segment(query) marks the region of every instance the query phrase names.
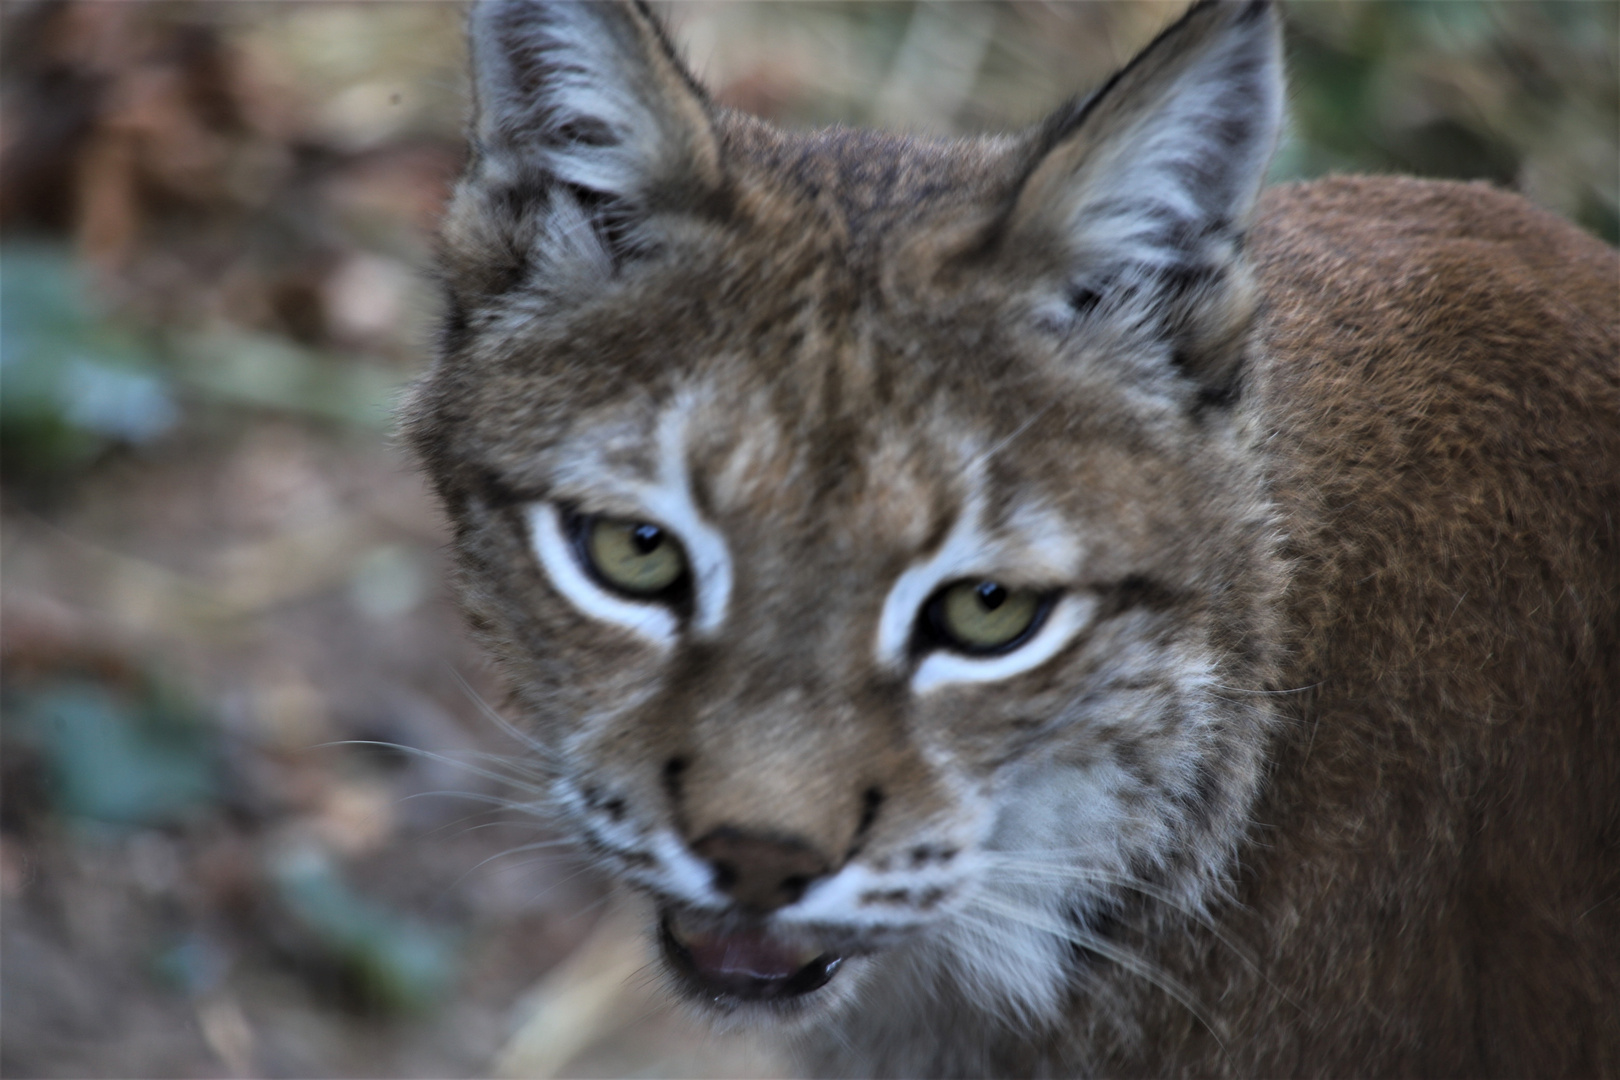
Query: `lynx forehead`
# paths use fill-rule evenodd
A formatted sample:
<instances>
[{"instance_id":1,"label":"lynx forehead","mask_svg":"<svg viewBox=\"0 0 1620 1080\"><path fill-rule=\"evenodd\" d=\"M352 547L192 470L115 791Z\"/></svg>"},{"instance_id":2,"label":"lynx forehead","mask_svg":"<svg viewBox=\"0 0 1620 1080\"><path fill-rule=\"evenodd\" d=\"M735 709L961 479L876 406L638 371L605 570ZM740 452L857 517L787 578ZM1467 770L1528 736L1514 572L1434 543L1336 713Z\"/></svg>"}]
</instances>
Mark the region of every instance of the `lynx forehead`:
<instances>
[{"instance_id":1,"label":"lynx forehead","mask_svg":"<svg viewBox=\"0 0 1620 1080\"><path fill-rule=\"evenodd\" d=\"M473 626L505 671L561 822L607 870L645 896L671 988L711 1014L779 1029L818 1071L888 1075L1226 1072L1620 1070L1620 974L1591 961L1620 942L1613 822L1620 821L1620 681L1620 399L1614 253L1504 195L1456 186L1348 180L1260 195L1283 101L1277 16L1267 3L1199 3L1100 89L1023 134L953 143L854 131L784 132L711 103L644 6L509 1L476 5L470 23L476 102L470 163L447 212L441 257L447 309L440 361L418 387L405 424L455 523L460 591Z\"/></svg>"}]
</instances>

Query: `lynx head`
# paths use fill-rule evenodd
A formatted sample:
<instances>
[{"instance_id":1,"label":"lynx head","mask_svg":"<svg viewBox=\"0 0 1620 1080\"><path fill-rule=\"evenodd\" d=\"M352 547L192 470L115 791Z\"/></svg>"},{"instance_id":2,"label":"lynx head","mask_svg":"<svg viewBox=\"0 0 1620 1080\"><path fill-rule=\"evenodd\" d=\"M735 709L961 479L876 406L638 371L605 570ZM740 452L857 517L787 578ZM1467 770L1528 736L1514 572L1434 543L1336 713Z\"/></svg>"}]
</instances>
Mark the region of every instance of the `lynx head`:
<instances>
[{"instance_id":1,"label":"lynx head","mask_svg":"<svg viewBox=\"0 0 1620 1080\"><path fill-rule=\"evenodd\" d=\"M658 902L663 953L676 984L722 1013L818 1019L900 979L933 979L1005 1018L1041 1022L1067 998L1080 965L1117 958L1110 928L1183 918L1219 897L1257 783L1268 716L1261 696L1275 661L1272 607L1282 572L1241 396L1253 303L1241 242L1281 120L1276 17L1264 3L1198 5L1097 92L1015 137L939 142L844 129L791 133L712 105L644 7L513 2L480 4L470 22L477 101L470 162L444 223L442 269L448 312L438 364L418 387L405 424L454 520L461 590L473 624L504 669L567 828L615 874Z\"/></svg>"}]
</instances>

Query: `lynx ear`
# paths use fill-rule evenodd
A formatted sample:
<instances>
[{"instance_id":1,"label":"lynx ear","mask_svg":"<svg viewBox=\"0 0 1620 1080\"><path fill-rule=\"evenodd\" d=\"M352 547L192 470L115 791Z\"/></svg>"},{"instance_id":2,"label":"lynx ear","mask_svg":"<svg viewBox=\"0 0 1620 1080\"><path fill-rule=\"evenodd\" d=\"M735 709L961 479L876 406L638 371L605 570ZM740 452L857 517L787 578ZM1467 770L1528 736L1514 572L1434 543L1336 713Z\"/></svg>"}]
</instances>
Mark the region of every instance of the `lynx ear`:
<instances>
[{"instance_id":1,"label":"lynx ear","mask_svg":"<svg viewBox=\"0 0 1620 1080\"><path fill-rule=\"evenodd\" d=\"M1034 139L1029 165L1006 224L1014 249L1056 248L1066 287L1061 317L1074 319L1111 310L1151 322L1172 343L1174 362L1216 398L1231 390L1243 330L1253 309L1240 246L1282 124L1283 92L1278 19L1266 0L1202 0L1094 94L1054 115Z\"/></svg>"},{"instance_id":2,"label":"lynx ear","mask_svg":"<svg viewBox=\"0 0 1620 1080\"><path fill-rule=\"evenodd\" d=\"M570 269L609 272L622 260L657 245L646 224L653 215L703 207L722 182L719 153L704 93L683 67L658 23L641 3L520 0L484 0L473 7L468 28L476 108L471 126L472 159L446 223L447 252L526 266L536 259Z\"/></svg>"}]
</instances>

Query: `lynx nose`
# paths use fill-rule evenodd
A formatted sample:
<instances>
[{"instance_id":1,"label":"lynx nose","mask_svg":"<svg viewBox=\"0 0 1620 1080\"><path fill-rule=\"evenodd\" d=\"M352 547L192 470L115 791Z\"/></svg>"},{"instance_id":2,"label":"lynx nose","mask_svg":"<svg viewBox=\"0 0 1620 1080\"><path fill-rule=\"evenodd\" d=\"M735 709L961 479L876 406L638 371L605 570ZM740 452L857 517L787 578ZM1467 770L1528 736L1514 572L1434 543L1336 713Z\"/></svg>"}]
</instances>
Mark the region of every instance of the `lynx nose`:
<instances>
[{"instance_id":1,"label":"lynx nose","mask_svg":"<svg viewBox=\"0 0 1620 1080\"><path fill-rule=\"evenodd\" d=\"M714 887L731 896L740 906L759 913L767 913L796 902L813 882L829 873L829 863L808 845L798 840L763 836L725 826L715 829L693 844L692 850L714 868Z\"/></svg>"}]
</instances>

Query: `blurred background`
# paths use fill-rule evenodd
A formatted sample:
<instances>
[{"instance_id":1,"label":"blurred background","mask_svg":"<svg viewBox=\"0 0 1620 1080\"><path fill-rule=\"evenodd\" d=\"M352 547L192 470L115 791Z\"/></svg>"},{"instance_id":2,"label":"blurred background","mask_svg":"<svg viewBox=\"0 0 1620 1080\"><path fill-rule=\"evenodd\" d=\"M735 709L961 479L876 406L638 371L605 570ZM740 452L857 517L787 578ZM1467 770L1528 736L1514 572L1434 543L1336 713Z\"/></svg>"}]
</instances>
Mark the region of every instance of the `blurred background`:
<instances>
[{"instance_id":1,"label":"blurred background","mask_svg":"<svg viewBox=\"0 0 1620 1080\"><path fill-rule=\"evenodd\" d=\"M433 3L4 2L0 7L0 1016L3 1076L759 1075L782 1067L747 1045L700 1034L660 1005L627 915L531 814L519 743L503 729L501 692L467 644L443 586L445 529L390 433L393 403L427 358L437 305L429 274L434 219L461 161L465 88L459 7ZM1293 127L1274 168L1277 180L1356 170L1477 178L1519 191L1614 243L1620 230L1620 3L1317 0L1288 7ZM690 2L663 8L693 65L722 101L795 126L846 122L955 134L1023 124L1100 79L1182 10L1177 2L773 4Z\"/></svg>"}]
</instances>

